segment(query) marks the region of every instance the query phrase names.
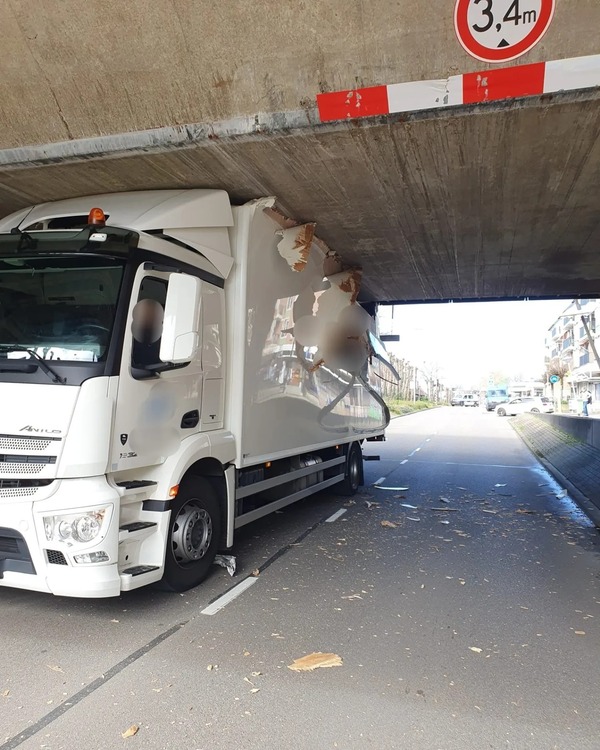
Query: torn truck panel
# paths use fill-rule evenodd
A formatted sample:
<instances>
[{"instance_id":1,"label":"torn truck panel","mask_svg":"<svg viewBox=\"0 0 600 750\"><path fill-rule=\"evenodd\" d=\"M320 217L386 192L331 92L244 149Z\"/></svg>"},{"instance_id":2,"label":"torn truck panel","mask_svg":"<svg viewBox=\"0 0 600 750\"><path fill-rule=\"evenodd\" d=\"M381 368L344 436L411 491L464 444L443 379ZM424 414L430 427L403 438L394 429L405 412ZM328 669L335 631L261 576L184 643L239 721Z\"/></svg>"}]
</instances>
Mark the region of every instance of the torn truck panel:
<instances>
[{"instance_id":1,"label":"torn truck panel","mask_svg":"<svg viewBox=\"0 0 600 750\"><path fill-rule=\"evenodd\" d=\"M285 259L288 264L294 271L299 272L303 271L306 266L310 252L316 224L314 223L309 223L299 226L281 230L277 233L282 237L277 246L279 254Z\"/></svg>"}]
</instances>

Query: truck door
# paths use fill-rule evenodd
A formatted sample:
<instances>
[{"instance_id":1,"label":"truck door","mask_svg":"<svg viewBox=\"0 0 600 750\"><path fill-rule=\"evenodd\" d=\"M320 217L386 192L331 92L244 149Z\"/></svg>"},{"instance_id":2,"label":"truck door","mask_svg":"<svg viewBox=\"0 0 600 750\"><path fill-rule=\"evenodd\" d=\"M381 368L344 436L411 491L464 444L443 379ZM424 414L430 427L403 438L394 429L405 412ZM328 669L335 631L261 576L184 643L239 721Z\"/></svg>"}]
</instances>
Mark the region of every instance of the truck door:
<instances>
[{"instance_id":1,"label":"truck door","mask_svg":"<svg viewBox=\"0 0 600 750\"><path fill-rule=\"evenodd\" d=\"M152 365L160 366L159 354L162 332L162 321L169 282L170 273L140 268L134 284L123 345L110 467L112 472L159 464L178 449L182 439L199 431L203 375L202 366L202 345L198 347L197 353L191 362L159 373L151 370ZM202 331L201 320L197 330Z\"/></svg>"}]
</instances>

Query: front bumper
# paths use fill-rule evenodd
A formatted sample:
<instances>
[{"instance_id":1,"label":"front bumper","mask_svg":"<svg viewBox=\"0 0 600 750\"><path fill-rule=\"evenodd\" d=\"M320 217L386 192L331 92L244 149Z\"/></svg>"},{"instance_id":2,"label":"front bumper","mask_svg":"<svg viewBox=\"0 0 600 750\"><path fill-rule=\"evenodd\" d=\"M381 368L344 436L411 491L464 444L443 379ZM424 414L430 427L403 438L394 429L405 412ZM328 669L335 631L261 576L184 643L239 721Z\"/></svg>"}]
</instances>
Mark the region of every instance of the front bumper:
<instances>
[{"instance_id":1,"label":"front bumper","mask_svg":"<svg viewBox=\"0 0 600 750\"><path fill-rule=\"evenodd\" d=\"M88 598L118 596L122 590L118 569L118 536L119 496L103 476L80 479L58 480L44 490L40 499L0 496L0 586L51 593L56 595ZM109 505L113 507L110 521L100 538L87 545L61 544L47 541L44 531L43 516L50 514L68 513L82 509ZM106 552L110 558L107 562L91 564L77 564L73 555L99 550Z\"/></svg>"}]
</instances>

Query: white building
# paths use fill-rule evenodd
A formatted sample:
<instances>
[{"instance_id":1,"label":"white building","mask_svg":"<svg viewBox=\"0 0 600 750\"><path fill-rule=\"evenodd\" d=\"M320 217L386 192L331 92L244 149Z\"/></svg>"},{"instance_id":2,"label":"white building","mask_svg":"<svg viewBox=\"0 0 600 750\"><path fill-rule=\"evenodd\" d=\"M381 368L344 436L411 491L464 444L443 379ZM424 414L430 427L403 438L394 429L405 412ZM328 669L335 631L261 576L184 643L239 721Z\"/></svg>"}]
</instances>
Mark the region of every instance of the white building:
<instances>
[{"instance_id":1,"label":"white building","mask_svg":"<svg viewBox=\"0 0 600 750\"><path fill-rule=\"evenodd\" d=\"M547 361L558 360L569 368L564 378L565 391L564 396L579 400L588 390L592 395L593 402L600 402L600 364L596 361L582 317L585 319L591 337L597 348L600 348L600 299L584 299L571 301L562 313L550 327L546 339L546 353Z\"/></svg>"}]
</instances>

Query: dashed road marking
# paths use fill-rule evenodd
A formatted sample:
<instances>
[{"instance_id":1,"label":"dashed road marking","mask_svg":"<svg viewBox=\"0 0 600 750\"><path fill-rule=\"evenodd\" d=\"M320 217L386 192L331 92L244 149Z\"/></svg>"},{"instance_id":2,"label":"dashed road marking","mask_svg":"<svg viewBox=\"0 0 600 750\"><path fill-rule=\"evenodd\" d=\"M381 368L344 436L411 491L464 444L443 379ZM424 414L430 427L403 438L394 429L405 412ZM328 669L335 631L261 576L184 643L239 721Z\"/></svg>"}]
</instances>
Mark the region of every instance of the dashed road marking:
<instances>
[{"instance_id":1,"label":"dashed road marking","mask_svg":"<svg viewBox=\"0 0 600 750\"><path fill-rule=\"evenodd\" d=\"M347 512L347 509L343 508L337 511L331 516L324 521L327 523L333 523L345 513Z\"/></svg>"},{"instance_id":2,"label":"dashed road marking","mask_svg":"<svg viewBox=\"0 0 600 750\"><path fill-rule=\"evenodd\" d=\"M405 460L401 461L401 465L406 464L408 461L408 459L403 459Z\"/></svg>"},{"instance_id":3,"label":"dashed road marking","mask_svg":"<svg viewBox=\"0 0 600 750\"><path fill-rule=\"evenodd\" d=\"M201 611L201 614L208 615L213 615L220 611L226 606L242 594L259 579L256 577L248 577L214 601Z\"/></svg>"},{"instance_id":4,"label":"dashed road marking","mask_svg":"<svg viewBox=\"0 0 600 750\"><path fill-rule=\"evenodd\" d=\"M385 482L386 477L384 476L382 477L380 477L374 484L375 486L381 484L384 480Z\"/></svg>"}]
</instances>

